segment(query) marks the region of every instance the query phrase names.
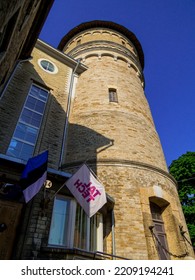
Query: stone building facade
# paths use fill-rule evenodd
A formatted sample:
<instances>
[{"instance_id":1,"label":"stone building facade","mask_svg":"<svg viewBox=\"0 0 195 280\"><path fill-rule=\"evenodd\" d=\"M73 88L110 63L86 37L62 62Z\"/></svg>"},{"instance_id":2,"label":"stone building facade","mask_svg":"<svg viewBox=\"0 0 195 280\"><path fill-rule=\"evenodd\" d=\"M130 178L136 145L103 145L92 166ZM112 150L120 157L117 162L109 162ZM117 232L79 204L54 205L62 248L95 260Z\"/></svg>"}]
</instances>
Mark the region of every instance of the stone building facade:
<instances>
[{"instance_id":1,"label":"stone building facade","mask_svg":"<svg viewBox=\"0 0 195 280\"><path fill-rule=\"evenodd\" d=\"M185 238L190 239L177 192L177 184L168 172L160 142L144 92L144 57L141 45L133 33L119 24L105 21L92 21L77 26L63 37L57 50L38 40L32 54L32 60L18 68L0 104L1 110L0 158L2 163L0 173L2 183L16 184L28 158L45 150L49 150L48 179L52 181L52 189L43 188L27 205L1 194L0 219L6 208L11 213L5 222L7 227L0 235L5 245L11 233L11 226L15 228L15 234L12 238L16 245L11 247L9 256L4 254L5 246L0 247L0 258L33 259L124 259L182 259L194 257L193 250ZM69 191L63 184L85 161L104 186L107 196L107 202L98 213L89 219ZM22 115L27 106L25 101L35 88L41 88L47 98L36 140L33 144L28 140L19 138L16 129L20 122L20 128L25 122ZM13 209L18 209L18 218L13 221ZM19 142L27 145L25 150L23 147L18 152Z\"/></svg>"},{"instance_id":2,"label":"stone building facade","mask_svg":"<svg viewBox=\"0 0 195 280\"><path fill-rule=\"evenodd\" d=\"M33 50L32 55L32 60L21 65L16 69L14 77L11 79L6 92L1 100L0 107L0 125L1 129L0 138L0 160L1 164L0 171L1 184L0 211L0 223L5 223L7 228L4 232L0 233L0 259L6 258L32 258L33 245L37 247L40 241L45 237L43 233L44 222L50 226L51 212L48 219L40 204L43 198L43 193L38 194L34 201L24 204L18 197L17 193L13 193L14 188L19 181L20 177L28 158L38 154L45 150L49 150L48 179L53 180L53 189L58 189L61 185L70 175L59 170L60 157L62 152L63 136L64 127L66 122L66 116L68 95L70 90L74 93L76 77L88 68L82 64L78 65L77 61L71 58L41 41L37 41L36 46ZM47 95L46 105L44 111L41 110L45 95ZM48 71L47 66L54 66L54 72L52 68ZM11 192L6 191L7 186L11 188ZM40 125L35 124L40 119ZM51 194L56 192L51 190Z\"/></svg>"},{"instance_id":3,"label":"stone building facade","mask_svg":"<svg viewBox=\"0 0 195 280\"><path fill-rule=\"evenodd\" d=\"M5 0L1 0L0 7L0 70L0 98L6 89L6 85L9 79L10 79L15 68L17 68L19 64L28 61L39 34L47 16L50 10L54 0L11 0L9 1Z\"/></svg>"}]
</instances>

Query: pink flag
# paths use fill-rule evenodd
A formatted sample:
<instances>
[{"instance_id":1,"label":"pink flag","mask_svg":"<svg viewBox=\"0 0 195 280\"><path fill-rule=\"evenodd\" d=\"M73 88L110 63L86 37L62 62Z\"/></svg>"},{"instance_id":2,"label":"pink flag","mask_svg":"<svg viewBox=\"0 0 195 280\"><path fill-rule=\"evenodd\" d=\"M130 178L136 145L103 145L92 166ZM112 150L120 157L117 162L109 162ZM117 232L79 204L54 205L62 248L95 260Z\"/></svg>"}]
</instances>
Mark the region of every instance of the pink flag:
<instances>
[{"instance_id":1,"label":"pink flag","mask_svg":"<svg viewBox=\"0 0 195 280\"><path fill-rule=\"evenodd\" d=\"M74 196L77 201L81 206L89 217L91 217L107 202L106 195L104 188L96 179L85 164L83 164L79 170L66 182L66 185L71 192Z\"/></svg>"}]
</instances>

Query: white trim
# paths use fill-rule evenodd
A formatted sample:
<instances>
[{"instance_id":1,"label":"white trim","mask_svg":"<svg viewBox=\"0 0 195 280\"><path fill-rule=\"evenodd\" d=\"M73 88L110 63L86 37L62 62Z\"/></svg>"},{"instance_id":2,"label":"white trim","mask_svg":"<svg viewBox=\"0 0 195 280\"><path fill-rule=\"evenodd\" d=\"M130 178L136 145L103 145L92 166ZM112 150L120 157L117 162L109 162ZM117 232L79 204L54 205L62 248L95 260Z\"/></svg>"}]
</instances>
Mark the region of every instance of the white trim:
<instances>
[{"instance_id":1,"label":"white trim","mask_svg":"<svg viewBox=\"0 0 195 280\"><path fill-rule=\"evenodd\" d=\"M97 228L97 251L99 251L103 252L103 215L101 213L97 213L97 217L99 224L99 226Z\"/></svg>"},{"instance_id":2,"label":"white trim","mask_svg":"<svg viewBox=\"0 0 195 280\"><path fill-rule=\"evenodd\" d=\"M69 230L68 235L68 247L69 245L72 249L74 246L74 238L75 226L76 210L77 204L75 200L71 199L70 204L69 223L68 221L69 226L68 229Z\"/></svg>"}]
</instances>

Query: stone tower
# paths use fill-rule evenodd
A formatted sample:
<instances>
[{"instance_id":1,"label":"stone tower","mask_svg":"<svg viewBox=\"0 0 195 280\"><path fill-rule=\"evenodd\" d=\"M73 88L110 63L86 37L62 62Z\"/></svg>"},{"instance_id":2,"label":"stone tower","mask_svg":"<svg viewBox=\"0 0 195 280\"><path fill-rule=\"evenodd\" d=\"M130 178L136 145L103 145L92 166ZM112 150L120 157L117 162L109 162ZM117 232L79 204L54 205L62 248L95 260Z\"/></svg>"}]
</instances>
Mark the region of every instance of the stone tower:
<instances>
[{"instance_id":1,"label":"stone tower","mask_svg":"<svg viewBox=\"0 0 195 280\"><path fill-rule=\"evenodd\" d=\"M144 62L144 57L141 45L135 35L123 26L112 22L97 20L80 24L63 37L58 47L63 52L87 65L88 69L78 78L75 95L71 97L67 143L65 148L62 169L68 172L75 170L85 161L91 167L105 187L107 195L114 200L113 210L104 217L104 252L132 259L172 259L183 258L188 255L193 256L193 251L182 235L180 229L187 230L185 221L178 196L176 183L168 172L159 138L155 128L149 107L144 92L144 78L143 74Z\"/></svg>"}]
</instances>

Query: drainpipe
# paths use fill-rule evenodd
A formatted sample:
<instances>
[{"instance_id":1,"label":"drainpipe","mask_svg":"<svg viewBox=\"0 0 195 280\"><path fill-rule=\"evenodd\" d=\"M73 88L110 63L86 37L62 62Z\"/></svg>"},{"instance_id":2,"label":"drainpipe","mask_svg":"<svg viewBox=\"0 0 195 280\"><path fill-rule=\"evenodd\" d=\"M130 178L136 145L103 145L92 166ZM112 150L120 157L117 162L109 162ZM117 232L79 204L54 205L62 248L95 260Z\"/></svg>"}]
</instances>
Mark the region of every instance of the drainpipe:
<instances>
[{"instance_id":1,"label":"drainpipe","mask_svg":"<svg viewBox=\"0 0 195 280\"><path fill-rule=\"evenodd\" d=\"M114 209L112 209L111 217L112 229L112 255L116 255L115 252L116 254L115 250L116 252L115 247L115 224L114 213ZM114 260L114 257L113 258Z\"/></svg>"},{"instance_id":2,"label":"drainpipe","mask_svg":"<svg viewBox=\"0 0 195 280\"><path fill-rule=\"evenodd\" d=\"M31 59L32 61L32 57L29 57L29 58L21 60L17 60L15 64L14 68L5 85L5 87L4 87L2 92L0 96L0 100L1 100L5 93L13 77L14 76L18 66L19 66L19 64L30 61Z\"/></svg>"},{"instance_id":3,"label":"drainpipe","mask_svg":"<svg viewBox=\"0 0 195 280\"><path fill-rule=\"evenodd\" d=\"M64 153L65 155L65 146L67 138L67 132L69 119L71 104L72 95L73 91L74 80L76 71L80 63L80 60L77 60L77 63L73 71L72 70L70 85L69 89L67 105L66 114L66 118L64 128L62 144L61 148L60 159L58 169L60 169L62 164Z\"/></svg>"}]
</instances>

